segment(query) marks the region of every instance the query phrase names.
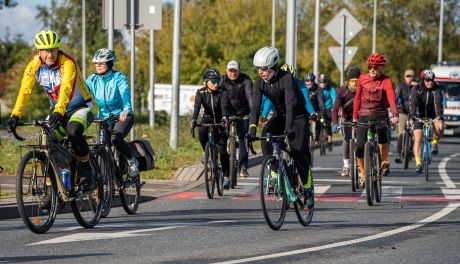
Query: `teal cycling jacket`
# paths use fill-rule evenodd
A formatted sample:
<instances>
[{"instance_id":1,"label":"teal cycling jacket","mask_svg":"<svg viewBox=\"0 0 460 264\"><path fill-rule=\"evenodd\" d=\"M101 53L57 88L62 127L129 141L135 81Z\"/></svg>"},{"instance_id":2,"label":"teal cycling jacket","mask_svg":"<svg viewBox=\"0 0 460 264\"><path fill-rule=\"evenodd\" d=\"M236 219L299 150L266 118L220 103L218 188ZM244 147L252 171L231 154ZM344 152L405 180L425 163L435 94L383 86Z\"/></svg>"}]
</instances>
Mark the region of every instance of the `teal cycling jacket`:
<instances>
[{"instance_id":1,"label":"teal cycling jacket","mask_svg":"<svg viewBox=\"0 0 460 264\"><path fill-rule=\"evenodd\" d=\"M110 114L117 116L123 111L128 110L132 115L133 113L131 102L130 87L129 88L127 77L123 74L117 71L112 70L103 77L96 74L92 74L86 79L85 83L93 95L96 102L99 107L98 118L106 118L110 116Z\"/></svg>"},{"instance_id":2,"label":"teal cycling jacket","mask_svg":"<svg viewBox=\"0 0 460 264\"><path fill-rule=\"evenodd\" d=\"M328 87L322 89L323 93L324 103L326 110L328 110L332 109L334 103L336 98L336 94L335 87L331 85L328 85Z\"/></svg>"}]
</instances>

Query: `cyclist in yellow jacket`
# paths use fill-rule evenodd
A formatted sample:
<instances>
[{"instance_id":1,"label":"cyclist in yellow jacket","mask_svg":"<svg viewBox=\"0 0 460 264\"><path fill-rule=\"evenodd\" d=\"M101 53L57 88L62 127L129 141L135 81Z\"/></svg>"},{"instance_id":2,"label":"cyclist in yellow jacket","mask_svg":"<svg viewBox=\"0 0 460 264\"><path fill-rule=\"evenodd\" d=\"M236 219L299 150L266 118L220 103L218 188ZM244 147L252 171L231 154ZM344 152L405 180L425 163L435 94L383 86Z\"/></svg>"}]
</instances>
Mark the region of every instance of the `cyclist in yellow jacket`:
<instances>
[{"instance_id":1,"label":"cyclist in yellow jacket","mask_svg":"<svg viewBox=\"0 0 460 264\"><path fill-rule=\"evenodd\" d=\"M32 58L25 69L17 99L11 115L7 122L8 129L15 129L31 97L32 91L37 82L47 94L50 101L50 114L49 123L51 127L59 140L66 134L72 145L81 165L80 176L81 181L80 185L83 189L91 184L95 172L89 161L89 148L83 134L94 118L92 96L85 84L77 64L75 60L59 49L60 43L59 36L54 32L50 30L44 30L35 35L34 42L37 52ZM51 195L47 195L40 203L40 208L45 209L49 208L51 201Z\"/></svg>"}]
</instances>

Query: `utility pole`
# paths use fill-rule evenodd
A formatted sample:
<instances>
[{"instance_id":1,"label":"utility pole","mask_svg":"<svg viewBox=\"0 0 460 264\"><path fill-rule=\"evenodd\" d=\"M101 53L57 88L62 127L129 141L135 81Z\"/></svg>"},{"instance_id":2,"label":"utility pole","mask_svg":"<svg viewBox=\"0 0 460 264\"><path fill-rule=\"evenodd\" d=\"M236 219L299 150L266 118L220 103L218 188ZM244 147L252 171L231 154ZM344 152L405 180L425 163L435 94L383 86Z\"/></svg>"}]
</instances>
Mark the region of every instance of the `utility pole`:
<instances>
[{"instance_id":1,"label":"utility pole","mask_svg":"<svg viewBox=\"0 0 460 264\"><path fill-rule=\"evenodd\" d=\"M173 57L172 88L172 106L171 113L170 136L170 146L173 150L177 150L178 145L179 123L179 114L180 84L180 69L181 47L181 8L182 0L175 0L174 21L173 46Z\"/></svg>"},{"instance_id":2,"label":"utility pole","mask_svg":"<svg viewBox=\"0 0 460 264\"><path fill-rule=\"evenodd\" d=\"M442 63L443 57L443 53L442 55L443 49L443 31L444 13L444 0L441 0L440 13L440 20L439 31L439 35L438 54L438 64Z\"/></svg>"},{"instance_id":3,"label":"utility pole","mask_svg":"<svg viewBox=\"0 0 460 264\"><path fill-rule=\"evenodd\" d=\"M86 79L86 15L85 17L86 9L86 5L85 1L87 0L82 0L82 75L83 79Z\"/></svg>"},{"instance_id":4,"label":"utility pole","mask_svg":"<svg viewBox=\"0 0 460 264\"><path fill-rule=\"evenodd\" d=\"M130 79L131 91L131 99L132 109L134 113L135 111L134 96L135 96L134 92L135 88L135 25L135 0L131 0L130 3L130 15L131 45L131 64L130 75L131 81ZM131 129L131 141L135 140L134 139L134 129Z\"/></svg>"},{"instance_id":5,"label":"utility pole","mask_svg":"<svg viewBox=\"0 0 460 264\"><path fill-rule=\"evenodd\" d=\"M113 50L114 50L114 10L114 0L109 0L109 19L108 38L108 49Z\"/></svg>"},{"instance_id":6,"label":"utility pole","mask_svg":"<svg viewBox=\"0 0 460 264\"><path fill-rule=\"evenodd\" d=\"M271 41L271 47L275 47L275 23L276 7L276 0L272 0L272 24Z\"/></svg>"},{"instance_id":7,"label":"utility pole","mask_svg":"<svg viewBox=\"0 0 460 264\"><path fill-rule=\"evenodd\" d=\"M315 76L318 76L319 72L319 53L320 31L319 26L320 28L320 0L316 0L315 13L315 23L314 42L314 55L313 72Z\"/></svg>"},{"instance_id":8,"label":"utility pole","mask_svg":"<svg viewBox=\"0 0 460 264\"><path fill-rule=\"evenodd\" d=\"M286 58L285 62L290 65L296 67L296 60L295 62L296 52L295 33L297 16L296 15L296 5L297 1L295 0L288 0L286 26Z\"/></svg>"},{"instance_id":9,"label":"utility pole","mask_svg":"<svg viewBox=\"0 0 460 264\"><path fill-rule=\"evenodd\" d=\"M154 30L150 30L150 70L149 79L150 93L149 91L150 101L149 99L150 104L148 105L149 111L149 124L151 128L153 128L155 123L155 101L154 103L155 95L154 88L155 76L155 72L154 51Z\"/></svg>"},{"instance_id":10,"label":"utility pole","mask_svg":"<svg viewBox=\"0 0 460 264\"><path fill-rule=\"evenodd\" d=\"M372 54L375 54L376 52L376 33L377 15L377 0L374 0L374 9L373 26L373 31L372 48Z\"/></svg>"}]
</instances>

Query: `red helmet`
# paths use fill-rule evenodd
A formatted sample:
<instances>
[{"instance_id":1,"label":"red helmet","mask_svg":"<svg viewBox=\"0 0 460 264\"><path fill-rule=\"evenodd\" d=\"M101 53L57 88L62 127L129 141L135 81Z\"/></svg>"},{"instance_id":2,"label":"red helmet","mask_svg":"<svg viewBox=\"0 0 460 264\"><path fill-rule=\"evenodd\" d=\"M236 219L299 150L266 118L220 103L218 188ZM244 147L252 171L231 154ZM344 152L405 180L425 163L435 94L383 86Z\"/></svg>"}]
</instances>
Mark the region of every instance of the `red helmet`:
<instances>
[{"instance_id":1,"label":"red helmet","mask_svg":"<svg viewBox=\"0 0 460 264\"><path fill-rule=\"evenodd\" d=\"M430 69L427 69L423 70L420 74L420 78L426 80L430 80L435 78L435 76L434 72Z\"/></svg>"},{"instance_id":2,"label":"red helmet","mask_svg":"<svg viewBox=\"0 0 460 264\"><path fill-rule=\"evenodd\" d=\"M372 54L368 57L367 62L368 65L384 65L386 64L386 60L383 54L378 53L376 54Z\"/></svg>"}]
</instances>

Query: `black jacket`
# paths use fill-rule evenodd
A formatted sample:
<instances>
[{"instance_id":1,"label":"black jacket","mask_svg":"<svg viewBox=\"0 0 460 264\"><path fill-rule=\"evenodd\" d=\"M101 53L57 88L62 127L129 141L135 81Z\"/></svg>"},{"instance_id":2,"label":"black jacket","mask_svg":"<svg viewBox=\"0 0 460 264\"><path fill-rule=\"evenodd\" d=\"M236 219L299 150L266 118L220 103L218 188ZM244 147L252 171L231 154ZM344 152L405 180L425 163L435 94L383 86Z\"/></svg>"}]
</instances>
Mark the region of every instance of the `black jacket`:
<instances>
[{"instance_id":1,"label":"black jacket","mask_svg":"<svg viewBox=\"0 0 460 264\"><path fill-rule=\"evenodd\" d=\"M427 89L422 81L415 86L411 91L410 110L410 117L429 118L443 118L442 95L441 90L439 86L435 83L431 89Z\"/></svg>"},{"instance_id":2,"label":"black jacket","mask_svg":"<svg viewBox=\"0 0 460 264\"><path fill-rule=\"evenodd\" d=\"M405 82L403 82L398 85L395 91L396 99L398 106L398 112L403 114L407 114L409 113L410 105L410 97L411 91L413 86Z\"/></svg>"},{"instance_id":3,"label":"black jacket","mask_svg":"<svg viewBox=\"0 0 460 264\"><path fill-rule=\"evenodd\" d=\"M220 86L216 91L210 92L208 91L207 87L203 87L198 89L196 93L195 98L194 110L192 118L195 120L197 119L202 105L204 109L203 119L210 119L214 121L214 123L220 123L224 116L228 117L227 110L227 104L228 100L226 90Z\"/></svg>"},{"instance_id":4,"label":"black jacket","mask_svg":"<svg viewBox=\"0 0 460 264\"><path fill-rule=\"evenodd\" d=\"M309 88L307 87L309 94L310 100L312 104L315 111L316 112L320 112L322 108L323 110L324 108L324 101L322 89L320 89L318 85L315 83L314 82L313 87Z\"/></svg>"},{"instance_id":5,"label":"black jacket","mask_svg":"<svg viewBox=\"0 0 460 264\"><path fill-rule=\"evenodd\" d=\"M228 114L233 115L240 116L249 115L252 106L253 84L251 79L247 75L240 73L239 78L233 81L228 79L226 75L222 75L222 86L227 90L227 96L229 100L228 107Z\"/></svg>"},{"instance_id":6,"label":"black jacket","mask_svg":"<svg viewBox=\"0 0 460 264\"><path fill-rule=\"evenodd\" d=\"M285 129L291 129L294 118L298 117L307 118L308 113L305 110L305 106L306 102L293 76L288 72L278 69L277 73L269 83L265 82L260 76L256 79L253 92L253 100L250 117L250 124L257 124L260 113L260 106L263 94L267 96L274 105L276 115L282 116L286 117Z\"/></svg>"}]
</instances>

